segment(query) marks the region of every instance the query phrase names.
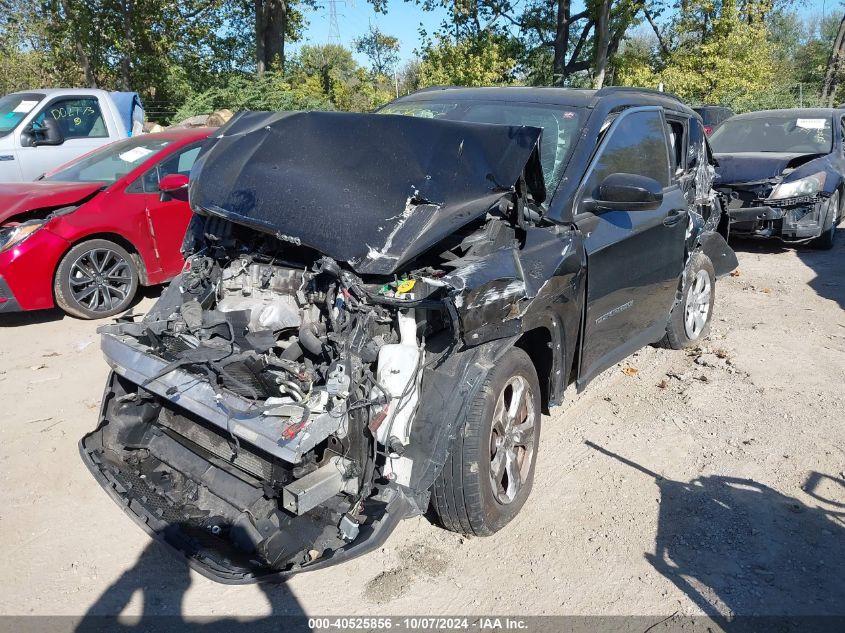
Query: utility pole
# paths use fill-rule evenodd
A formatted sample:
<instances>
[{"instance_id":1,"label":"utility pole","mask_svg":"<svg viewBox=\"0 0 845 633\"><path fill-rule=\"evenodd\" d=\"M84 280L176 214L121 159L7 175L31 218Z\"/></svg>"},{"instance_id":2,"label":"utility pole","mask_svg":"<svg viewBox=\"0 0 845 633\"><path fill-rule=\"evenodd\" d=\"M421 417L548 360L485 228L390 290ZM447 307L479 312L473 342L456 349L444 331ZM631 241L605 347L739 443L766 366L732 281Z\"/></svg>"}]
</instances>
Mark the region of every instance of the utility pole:
<instances>
[{"instance_id":1,"label":"utility pole","mask_svg":"<svg viewBox=\"0 0 845 633\"><path fill-rule=\"evenodd\" d=\"M340 36L337 12L337 3L343 0L328 0L329 8L329 27L328 42L329 44L340 45Z\"/></svg>"}]
</instances>

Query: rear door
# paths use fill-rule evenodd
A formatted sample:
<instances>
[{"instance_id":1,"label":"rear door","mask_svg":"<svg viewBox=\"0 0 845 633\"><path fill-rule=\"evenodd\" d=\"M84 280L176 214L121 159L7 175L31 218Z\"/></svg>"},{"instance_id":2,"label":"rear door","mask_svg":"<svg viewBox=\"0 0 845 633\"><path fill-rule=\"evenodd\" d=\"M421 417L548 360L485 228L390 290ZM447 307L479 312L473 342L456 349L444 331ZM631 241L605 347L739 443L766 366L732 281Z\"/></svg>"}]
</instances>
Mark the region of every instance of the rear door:
<instances>
[{"instance_id":1,"label":"rear door","mask_svg":"<svg viewBox=\"0 0 845 633\"><path fill-rule=\"evenodd\" d=\"M587 302L579 380L581 386L603 370L644 346L662 338L670 311L674 303L683 266L685 238L689 220L685 198L672 172L666 122L659 107L641 107L626 110L612 121L602 139L577 197L575 222L584 236L587 255ZM663 201L659 209L646 211L598 210L591 204L603 179L612 173L630 173L653 178L663 185Z\"/></svg>"},{"instance_id":2,"label":"rear door","mask_svg":"<svg viewBox=\"0 0 845 633\"><path fill-rule=\"evenodd\" d=\"M188 176L201 147L201 141L183 147L172 153L146 172L126 189L126 194L143 200L150 235L160 267L161 280L169 279L179 273L183 266L183 258L180 249L192 214L187 199L187 190L170 195L163 196L159 190L159 181L166 175L177 173Z\"/></svg>"}]
</instances>

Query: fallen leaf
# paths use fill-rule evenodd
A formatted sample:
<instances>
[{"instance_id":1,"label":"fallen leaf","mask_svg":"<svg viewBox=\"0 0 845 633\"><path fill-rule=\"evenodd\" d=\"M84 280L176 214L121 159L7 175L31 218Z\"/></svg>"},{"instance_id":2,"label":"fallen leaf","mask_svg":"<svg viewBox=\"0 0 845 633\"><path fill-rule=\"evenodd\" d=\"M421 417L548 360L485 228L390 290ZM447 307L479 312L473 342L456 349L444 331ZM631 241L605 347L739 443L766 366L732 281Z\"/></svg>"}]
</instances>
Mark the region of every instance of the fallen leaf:
<instances>
[{"instance_id":1,"label":"fallen leaf","mask_svg":"<svg viewBox=\"0 0 845 633\"><path fill-rule=\"evenodd\" d=\"M49 357L56 357L60 355L59 353L54 351L55 352L51 352L43 354L42 353L42 357L48 358Z\"/></svg>"},{"instance_id":2,"label":"fallen leaf","mask_svg":"<svg viewBox=\"0 0 845 633\"><path fill-rule=\"evenodd\" d=\"M667 388L668 386L668 382L664 379L662 379L657 385L658 388L663 389Z\"/></svg>"},{"instance_id":3,"label":"fallen leaf","mask_svg":"<svg viewBox=\"0 0 845 633\"><path fill-rule=\"evenodd\" d=\"M765 287L760 291L763 293L768 294L772 291L769 288Z\"/></svg>"},{"instance_id":4,"label":"fallen leaf","mask_svg":"<svg viewBox=\"0 0 845 633\"><path fill-rule=\"evenodd\" d=\"M625 375L630 376L634 376L638 374L638 370L636 368L629 366L625 366L622 371Z\"/></svg>"},{"instance_id":5,"label":"fallen leaf","mask_svg":"<svg viewBox=\"0 0 845 633\"><path fill-rule=\"evenodd\" d=\"M742 274L740 270L738 268L730 273L730 276L734 277L738 277Z\"/></svg>"}]
</instances>

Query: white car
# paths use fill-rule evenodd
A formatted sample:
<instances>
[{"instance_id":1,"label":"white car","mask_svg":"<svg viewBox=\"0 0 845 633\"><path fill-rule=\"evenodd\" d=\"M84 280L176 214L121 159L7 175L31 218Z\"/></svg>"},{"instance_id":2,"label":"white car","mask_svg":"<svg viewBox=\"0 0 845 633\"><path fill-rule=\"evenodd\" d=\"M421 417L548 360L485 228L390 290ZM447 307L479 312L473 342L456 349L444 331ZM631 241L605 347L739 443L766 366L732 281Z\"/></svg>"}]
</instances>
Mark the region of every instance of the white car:
<instances>
[{"instance_id":1,"label":"white car","mask_svg":"<svg viewBox=\"0 0 845 633\"><path fill-rule=\"evenodd\" d=\"M96 89L40 89L31 91L11 93L0 98L0 182L31 181L51 170L105 144L139 133L143 122L143 109L137 93L113 93Z\"/></svg>"}]
</instances>

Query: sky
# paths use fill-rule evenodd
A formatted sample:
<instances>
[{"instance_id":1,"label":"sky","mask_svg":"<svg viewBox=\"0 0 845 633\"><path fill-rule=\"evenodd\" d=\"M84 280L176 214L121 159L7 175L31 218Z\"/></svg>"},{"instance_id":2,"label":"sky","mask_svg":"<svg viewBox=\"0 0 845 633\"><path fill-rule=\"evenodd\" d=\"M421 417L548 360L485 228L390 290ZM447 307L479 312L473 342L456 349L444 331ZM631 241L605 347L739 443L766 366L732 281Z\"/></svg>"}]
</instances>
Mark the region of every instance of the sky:
<instances>
[{"instance_id":1,"label":"sky","mask_svg":"<svg viewBox=\"0 0 845 633\"><path fill-rule=\"evenodd\" d=\"M419 29L421 25L429 33L433 33L439 26L445 16L444 10L426 12L415 3L404 0L389 0L387 14L377 14L368 0L337 0L338 25L341 44L350 48L354 39L366 34L371 22L379 27L383 33L397 37L400 41L400 65L414 57L414 50L420 47ZM302 40L291 47L295 50L302 44L321 44L328 43L329 35L329 8L326 0L326 8L307 12L308 25L303 34ZM799 0L795 4L795 8L802 17L842 12L842 0ZM364 66L369 62L364 55L355 54L357 61Z\"/></svg>"},{"instance_id":2,"label":"sky","mask_svg":"<svg viewBox=\"0 0 845 633\"><path fill-rule=\"evenodd\" d=\"M337 5L338 23L341 44L352 49L352 41L368 32L370 22L379 27L383 33L397 37L400 42L400 65L414 57L414 50L420 47L419 27L423 26L428 33L433 33L439 26L445 14L442 10L427 12L414 3L401 0L390 0L387 14L377 14L367 0L338 0ZM300 42L293 45L294 50L303 44L326 44L329 39L329 9L326 1L326 8L307 13L309 23ZM366 56L355 54L357 61L363 65L368 65Z\"/></svg>"}]
</instances>

